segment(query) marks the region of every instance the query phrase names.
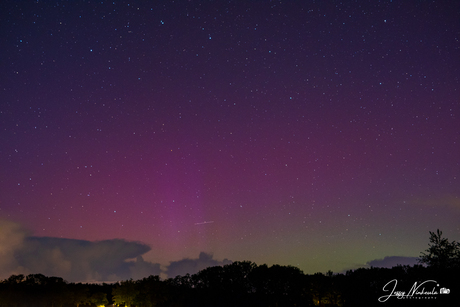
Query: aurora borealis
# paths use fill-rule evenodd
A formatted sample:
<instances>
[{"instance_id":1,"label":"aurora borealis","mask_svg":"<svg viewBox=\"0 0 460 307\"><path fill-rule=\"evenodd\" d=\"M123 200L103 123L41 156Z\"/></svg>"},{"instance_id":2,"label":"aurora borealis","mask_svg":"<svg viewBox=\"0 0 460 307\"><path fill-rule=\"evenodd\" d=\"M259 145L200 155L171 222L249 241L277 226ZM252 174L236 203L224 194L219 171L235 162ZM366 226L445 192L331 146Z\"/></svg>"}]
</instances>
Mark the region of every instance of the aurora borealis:
<instances>
[{"instance_id":1,"label":"aurora borealis","mask_svg":"<svg viewBox=\"0 0 460 307\"><path fill-rule=\"evenodd\" d=\"M59 243L110 240L127 243L140 242L148 246L123 257L164 268L172 262L192 261L200 256L217 263L240 260L296 266L306 273L340 271L361 267L384 257L416 257L427 248L429 232L440 228L450 240L460 239L460 125L459 121L460 25L460 2L452 1L85 1L1 1L0 214L4 228L19 236L14 245L7 235L0 238L0 250L11 256L25 238L55 243L52 247L65 275L72 263ZM0 276L39 267L16 259L0 267Z\"/></svg>"}]
</instances>

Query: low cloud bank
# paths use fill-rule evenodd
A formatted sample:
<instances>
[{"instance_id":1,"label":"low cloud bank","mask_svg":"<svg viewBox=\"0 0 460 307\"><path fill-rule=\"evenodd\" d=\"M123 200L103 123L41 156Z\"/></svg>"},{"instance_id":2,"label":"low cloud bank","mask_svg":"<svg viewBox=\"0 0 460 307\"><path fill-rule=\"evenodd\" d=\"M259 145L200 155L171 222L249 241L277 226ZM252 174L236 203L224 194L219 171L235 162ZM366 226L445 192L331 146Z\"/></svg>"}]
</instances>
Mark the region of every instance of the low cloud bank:
<instances>
[{"instance_id":1,"label":"low cloud bank","mask_svg":"<svg viewBox=\"0 0 460 307\"><path fill-rule=\"evenodd\" d=\"M381 259L377 259L367 262L366 266L370 267L374 267L391 268L398 265L407 265L412 266L416 264L418 264L417 257L392 256L388 256Z\"/></svg>"},{"instance_id":2,"label":"low cloud bank","mask_svg":"<svg viewBox=\"0 0 460 307\"><path fill-rule=\"evenodd\" d=\"M38 237L32 236L19 224L5 220L0 220L0 279L5 279L14 274L32 274L39 273L49 276L58 276L73 282L80 282L103 281L107 282L123 280L132 278L136 280L151 275L167 274L170 278L188 273L193 274L209 266L222 265L232 262L226 259L221 262L214 260L212 255L201 252L198 259L185 259L173 262L163 271L158 263L147 262L141 256L152 249L144 243L115 239L92 242L91 241L50 237Z\"/></svg>"},{"instance_id":3,"label":"low cloud bank","mask_svg":"<svg viewBox=\"0 0 460 307\"><path fill-rule=\"evenodd\" d=\"M128 279L132 277L134 271L138 271L138 265L143 265L142 261L130 262L126 260L139 257L150 250L150 247L142 243L125 241L120 239L107 240L94 242L82 240L56 238L50 237L26 237L21 248L15 251L15 255L18 265L28 269L33 273L41 273L45 275L60 276L67 280L90 281L108 281L124 279ZM160 274L160 268L157 264L157 270L150 268L153 274Z\"/></svg>"},{"instance_id":4,"label":"low cloud bank","mask_svg":"<svg viewBox=\"0 0 460 307\"><path fill-rule=\"evenodd\" d=\"M225 258L223 261L218 261L214 259L212 255L201 252L198 259L184 259L177 261L171 262L167 269L166 273L170 277L174 277L180 275L182 276L188 273L190 274L194 274L208 267L217 266L222 266L233 262Z\"/></svg>"}]
</instances>

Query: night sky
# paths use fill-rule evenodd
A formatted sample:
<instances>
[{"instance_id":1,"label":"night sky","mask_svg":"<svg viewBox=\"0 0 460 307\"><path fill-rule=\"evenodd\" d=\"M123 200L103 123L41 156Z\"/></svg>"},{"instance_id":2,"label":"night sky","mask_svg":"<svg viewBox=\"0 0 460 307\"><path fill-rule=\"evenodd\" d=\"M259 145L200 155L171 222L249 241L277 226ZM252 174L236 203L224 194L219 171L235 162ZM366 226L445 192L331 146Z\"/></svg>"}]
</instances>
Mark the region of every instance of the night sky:
<instances>
[{"instance_id":1,"label":"night sky","mask_svg":"<svg viewBox=\"0 0 460 307\"><path fill-rule=\"evenodd\" d=\"M0 277L5 278L14 273L46 273L78 280L111 280L160 273L165 277L210 265L239 261L297 266L306 273L348 270L377 263L379 259L411 261L428 247L429 232L440 228L449 240L460 240L460 1L114 1L7 1L0 3L0 229ZM182 265L183 270L173 271L173 265Z\"/></svg>"}]
</instances>

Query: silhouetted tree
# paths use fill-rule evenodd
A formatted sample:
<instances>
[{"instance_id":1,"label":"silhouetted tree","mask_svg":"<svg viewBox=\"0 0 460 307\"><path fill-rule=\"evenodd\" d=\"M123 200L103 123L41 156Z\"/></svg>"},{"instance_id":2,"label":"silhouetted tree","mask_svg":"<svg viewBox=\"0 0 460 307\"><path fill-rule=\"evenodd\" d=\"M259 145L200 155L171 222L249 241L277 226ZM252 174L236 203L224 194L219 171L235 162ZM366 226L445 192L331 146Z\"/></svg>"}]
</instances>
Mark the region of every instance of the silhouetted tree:
<instances>
[{"instance_id":1,"label":"silhouetted tree","mask_svg":"<svg viewBox=\"0 0 460 307\"><path fill-rule=\"evenodd\" d=\"M87 286L80 284L72 284L70 285L69 286L69 295L73 303L74 304L78 307L81 305L89 304L90 303L89 299L90 293L89 295L89 290Z\"/></svg>"},{"instance_id":2,"label":"silhouetted tree","mask_svg":"<svg viewBox=\"0 0 460 307\"><path fill-rule=\"evenodd\" d=\"M164 283L168 288L170 297L169 298L170 306L192 306L192 302L197 302L196 293L191 275L187 273L186 275L182 276L179 275L174 278L170 278L164 281Z\"/></svg>"},{"instance_id":3,"label":"silhouetted tree","mask_svg":"<svg viewBox=\"0 0 460 307\"><path fill-rule=\"evenodd\" d=\"M163 304L168 301L169 297L168 292L168 288L166 284L160 281L159 276L155 276L151 275L151 276L144 278L136 283L136 287L138 291L135 301L136 306L154 307Z\"/></svg>"},{"instance_id":4,"label":"silhouetted tree","mask_svg":"<svg viewBox=\"0 0 460 307\"><path fill-rule=\"evenodd\" d=\"M102 305L104 306L108 304L109 302L105 293L101 292L95 292L97 293L93 293L88 299L88 302L97 306L101 306Z\"/></svg>"},{"instance_id":5,"label":"silhouetted tree","mask_svg":"<svg viewBox=\"0 0 460 307\"><path fill-rule=\"evenodd\" d=\"M442 238L442 232L438 228L436 233L430 231L430 241L429 248L424 252L422 252L420 258L418 258L419 263L425 264L429 267L440 269L447 269L457 267L457 269L460 265L460 243L455 241L449 242L447 238Z\"/></svg>"},{"instance_id":6,"label":"silhouetted tree","mask_svg":"<svg viewBox=\"0 0 460 307\"><path fill-rule=\"evenodd\" d=\"M15 307L23 305L24 301L24 297L23 293L25 289L24 285L22 284L25 280L25 276L21 274L17 275L13 275L11 276L0 284L0 306L10 306Z\"/></svg>"},{"instance_id":7,"label":"silhouetted tree","mask_svg":"<svg viewBox=\"0 0 460 307\"><path fill-rule=\"evenodd\" d=\"M305 276L301 270L292 266L286 266L274 265L270 267L264 264L253 269L250 279L254 288L253 291L255 293L256 299L255 306L310 306L312 301L308 285Z\"/></svg>"},{"instance_id":8,"label":"silhouetted tree","mask_svg":"<svg viewBox=\"0 0 460 307\"><path fill-rule=\"evenodd\" d=\"M343 275L334 275L332 271L329 270L326 274L318 273L314 274L311 278L311 293L313 302L317 306L343 306L343 303L341 281L343 285Z\"/></svg>"},{"instance_id":9,"label":"silhouetted tree","mask_svg":"<svg viewBox=\"0 0 460 307\"><path fill-rule=\"evenodd\" d=\"M112 290L113 300L116 305L125 305L126 307L130 307L134 304L137 294L138 296L139 290L137 287L136 282L131 279L126 281L122 281L121 283L116 285Z\"/></svg>"}]
</instances>

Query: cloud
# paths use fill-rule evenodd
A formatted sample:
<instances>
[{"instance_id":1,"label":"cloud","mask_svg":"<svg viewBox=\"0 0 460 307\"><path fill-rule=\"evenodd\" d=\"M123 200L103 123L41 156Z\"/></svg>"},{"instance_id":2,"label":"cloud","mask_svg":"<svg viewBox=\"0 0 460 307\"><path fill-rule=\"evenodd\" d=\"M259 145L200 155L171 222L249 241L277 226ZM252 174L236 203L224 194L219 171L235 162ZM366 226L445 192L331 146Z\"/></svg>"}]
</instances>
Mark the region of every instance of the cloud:
<instances>
[{"instance_id":1,"label":"cloud","mask_svg":"<svg viewBox=\"0 0 460 307\"><path fill-rule=\"evenodd\" d=\"M136 242L132 242L119 239L106 240L93 242L84 240L67 239L50 237L28 237L24 239L22 248L14 252L19 265L35 273L39 272L45 275L54 275L60 276L70 281L111 281L123 279L128 279L132 277L132 271L140 264L127 260L138 257L150 250L150 247L142 243Z\"/></svg>"},{"instance_id":2,"label":"cloud","mask_svg":"<svg viewBox=\"0 0 460 307\"><path fill-rule=\"evenodd\" d=\"M166 274L170 277L174 277L178 275L182 276L188 273L190 274L194 274L208 267L217 266L222 266L233 262L225 258L223 261L218 261L213 259L213 255L202 252L199 255L198 259L188 259L188 258L177 261L171 262L167 268Z\"/></svg>"},{"instance_id":3,"label":"cloud","mask_svg":"<svg viewBox=\"0 0 460 307\"><path fill-rule=\"evenodd\" d=\"M392 256L388 256L383 259L378 259L367 262L366 265L370 267L374 267L391 268L398 265L407 265L412 266L416 264L418 264L417 259L417 257Z\"/></svg>"},{"instance_id":4,"label":"cloud","mask_svg":"<svg viewBox=\"0 0 460 307\"><path fill-rule=\"evenodd\" d=\"M212 255L202 252L197 259L184 259L170 263L163 272L159 263L154 263L144 260L142 256L152 249L144 243L117 239L106 240L91 242L93 241L48 237L42 237L30 236L28 231L19 224L5 220L0 220L0 280L5 279L14 274L34 274L39 273L48 276L59 276L70 282L106 282L126 280L131 278L137 280L152 275L160 275L171 277L179 275L192 274L211 266L220 266L232 263L227 258L222 261L215 260Z\"/></svg>"},{"instance_id":5,"label":"cloud","mask_svg":"<svg viewBox=\"0 0 460 307\"><path fill-rule=\"evenodd\" d=\"M163 272L162 271L160 267L160 264L149 262L144 260L142 256L138 256L136 260L136 262L132 262L132 264L130 267L131 277L135 280L141 279L148 276L153 275L159 275Z\"/></svg>"},{"instance_id":6,"label":"cloud","mask_svg":"<svg viewBox=\"0 0 460 307\"><path fill-rule=\"evenodd\" d=\"M25 269L20 267L15 258L15 251L21 248L23 244L24 239L29 233L18 224L7 220L0 219L0 278L5 277L1 274L4 272L8 272L8 276L13 274L17 274Z\"/></svg>"},{"instance_id":7,"label":"cloud","mask_svg":"<svg viewBox=\"0 0 460 307\"><path fill-rule=\"evenodd\" d=\"M138 279L151 275L157 275L161 273L160 265L144 261L142 255L152 249L147 245L142 243L117 239L99 241L93 242L84 240L66 239L62 238L29 236L27 231L19 224L10 221L0 220L0 279L4 279L14 274L28 274L39 273L49 276L58 276L70 281L114 281L132 278ZM135 257L136 261L129 261Z\"/></svg>"}]
</instances>

